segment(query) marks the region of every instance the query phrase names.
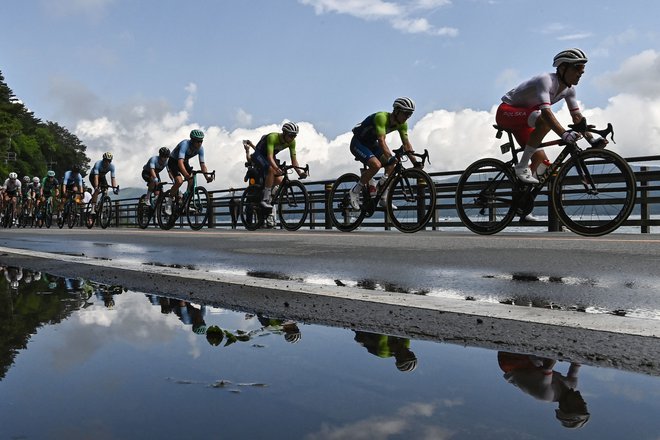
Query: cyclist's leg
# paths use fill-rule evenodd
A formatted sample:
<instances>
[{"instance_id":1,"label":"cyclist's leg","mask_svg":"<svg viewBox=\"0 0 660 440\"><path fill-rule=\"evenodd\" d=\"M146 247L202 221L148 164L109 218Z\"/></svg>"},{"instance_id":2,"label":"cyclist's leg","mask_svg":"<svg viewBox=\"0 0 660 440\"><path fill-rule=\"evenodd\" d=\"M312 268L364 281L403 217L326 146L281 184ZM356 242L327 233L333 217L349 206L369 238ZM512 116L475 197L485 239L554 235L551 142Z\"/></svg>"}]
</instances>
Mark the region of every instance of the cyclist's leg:
<instances>
[{"instance_id":1,"label":"cyclist's leg","mask_svg":"<svg viewBox=\"0 0 660 440\"><path fill-rule=\"evenodd\" d=\"M360 210L359 197L364 187L368 185L369 181L377 174L381 167L381 163L378 157L383 153L378 145L372 146L371 148L365 145L355 136L351 139L350 150L356 160L360 161L367 168L362 172L359 180L349 193L351 206L355 210Z\"/></svg>"}]
</instances>

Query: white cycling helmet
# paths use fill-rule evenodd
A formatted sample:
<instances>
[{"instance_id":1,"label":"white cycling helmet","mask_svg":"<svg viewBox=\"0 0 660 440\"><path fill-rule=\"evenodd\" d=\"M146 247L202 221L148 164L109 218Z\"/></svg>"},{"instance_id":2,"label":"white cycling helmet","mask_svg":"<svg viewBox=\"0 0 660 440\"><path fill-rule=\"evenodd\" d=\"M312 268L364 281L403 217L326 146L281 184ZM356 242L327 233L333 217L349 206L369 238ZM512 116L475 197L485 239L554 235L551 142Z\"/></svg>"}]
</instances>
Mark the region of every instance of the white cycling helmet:
<instances>
[{"instance_id":1,"label":"white cycling helmet","mask_svg":"<svg viewBox=\"0 0 660 440\"><path fill-rule=\"evenodd\" d=\"M9 179L14 180L16 180L18 177L17 173L13 172L12 171L9 175Z\"/></svg>"},{"instance_id":2,"label":"white cycling helmet","mask_svg":"<svg viewBox=\"0 0 660 440\"><path fill-rule=\"evenodd\" d=\"M31 179L30 178L30 177L26 175L26 176L23 177L23 182L28 183L29 183Z\"/></svg>"},{"instance_id":3,"label":"white cycling helmet","mask_svg":"<svg viewBox=\"0 0 660 440\"><path fill-rule=\"evenodd\" d=\"M37 184L40 183L40 178L35 176L32 180L33 182L33 183Z\"/></svg>"},{"instance_id":4,"label":"white cycling helmet","mask_svg":"<svg viewBox=\"0 0 660 440\"><path fill-rule=\"evenodd\" d=\"M292 122L288 122L282 125L282 132L285 134L297 135L299 131L299 130L298 126L294 123Z\"/></svg>"},{"instance_id":5,"label":"white cycling helmet","mask_svg":"<svg viewBox=\"0 0 660 440\"><path fill-rule=\"evenodd\" d=\"M393 109L398 110L396 109L407 112L414 112L415 108L415 105L413 100L407 97L400 97L395 100L393 104Z\"/></svg>"},{"instance_id":6,"label":"white cycling helmet","mask_svg":"<svg viewBox=\"0 0 660 440\"><path fill-rule=\"evenodd\" d=\"M573 48L562 51L555 56L553 60L553 67L557 67L564 63L575 64L584 64L588 62L588 59L586 55L581 49L577 48Z\"/></svg>"}]
</instances>

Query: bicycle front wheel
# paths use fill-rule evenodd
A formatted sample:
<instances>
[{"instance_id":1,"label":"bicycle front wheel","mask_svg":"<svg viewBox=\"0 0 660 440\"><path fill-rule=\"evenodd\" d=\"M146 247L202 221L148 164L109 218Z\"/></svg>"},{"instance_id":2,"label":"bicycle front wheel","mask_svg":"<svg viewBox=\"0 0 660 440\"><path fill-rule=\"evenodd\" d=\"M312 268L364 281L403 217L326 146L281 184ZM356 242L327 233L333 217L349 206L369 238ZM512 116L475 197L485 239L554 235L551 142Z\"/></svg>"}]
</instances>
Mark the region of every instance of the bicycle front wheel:
<instances>
[{"instance_id":1,"label":"bicycle front wheel","mask_svg":"<svg viewBox=\"0 0 660 440\"><path fill-rule=\"evenodd\" d=\"M515 215L514 197L516 185L515 177L511 167L498 159L486 158L477 161L470 165L462 174L458 182L456 192L456 208L459 217L466 227L475 233L485 235L494 234L504 229L513 219Z\"/></svg>"},{"instance_id":2,"label":"bicycle front wheel","mask_svg":"<svg viewBox=\"0 0 660 440\"><path fill-rule=\"evenodd\" d=\"M67 225L69 229L73 228L74 227L76 223L78 218L77 213L78 209L76 206L72 206L69 212L67 219Z\"/></svg>"},{"instance_id":3,"label":"bicycle front wheel","mask_svg":"<svg viewBox=\"0 0 660 440\"><path fill-rule=\"evenodd\" d=\"M326 215L329 215L334 226L341 231L345 232L349 232L359 227L365 218L366 212L364 205L368 200L367 186L365 186L359 198L362 209L356 211L351 206L349 193L354 186L359 182L359 178L356 174L348 173L341 176L334 182L326 203Z\"/></svg>"},{"instance_id":4,"label":"bicycle front wheel","mask_svg":"<svg viewBox=\"0 0 660 440\"><path fill-rule=\"evenodd\" d=\"M578 153L562 165L552 187L552 199L554 208L561 222L569 229L578 234L588 236L600 236L614 231L628 218L635 204L636 192L636 181L634 173L626 161L616 153L603 149L588 149Z\"/></svg>"},{"instance_id":5,"label":"bicycle front wheel","mask_svg":"<svg viewBox=\"0 0 660 440\"><path fill-rule=\"evenodd\" d=\"M53 214L52 209L52 202L48 201L44 210L44 218L43 220L46 227L46 228L50 228L52 224L52 218Z\"/></svg>"},{"instance_id":6,"label":"bicycle front wheel","mask_svg":"<svg viewBox=\"0 0 660 440\"><path fill-rule=\"evenodd\" d=\"M107 196L103 196L101 200L101 205L98 213L97 214L99 217L99 224L102 229L106 229L110 225L112 214L112 203L111 199Z\"/></svg>"},{"instance_id":7,"label":"bicycle front wheel","mask_svg":"<svg viewBox=\"0 0 660 440\"><path fill-rule=\"evenodd\" d=\"M280 189L278 204L278 215L283 228L290 231L298 230L304 223L307 217L309 210L309 197L305 187L300 181L290 181Z\"/></svg>"},{"instance_id":8,"label":"bicycle front wheel","mask_svg":"<svg viewBox=\"0 0 660 440\"><path fill-rule=\"evenodd\" d=\"M390 220L399 231L407 233L417 232L426 226L434 212L436 204L436 191L435 186L430 176L422 170L417 168L404 169L401 174L395 177L390 184L387 201Z\"/></svg>"},{"instance_id":9,"label":"bicycle front wheel","mask_svg":"<svg viewBox=\"0 0 660 440\"><path fill-rule=\"evenodd\" d=\"M69 204L65 205L62 211L61 210L58 216L57 223L58 228L62 229L64 226L68 218L70 209L68 205Z\"/></svg>"},{"instance_id":10,"label":"bicycle front wheel","mask_svg":"<svg viewBox=\"0 0 660 440\"><path fill-rule=\"evenodd\" d=\"M206 223L209 217L210 201L208 191L203 187L197 187L193 195L188 199L187 208L187 217L188 223L193 230L200 230Z\"/></svg>"},{"instance_id":11,"label":"bicycle front wheel","mask_svg":"<svg viewBox=\"0 0 660 440\"><path fill-rule=\"evenodd\" d=\"M262 197L262 188L256 185L254 185L245 189L241 197L240 204L240 214L242 223L247 230L253 231L261 227L264 221L263 209L260 205Z\"/></svg>"}]
</instances>

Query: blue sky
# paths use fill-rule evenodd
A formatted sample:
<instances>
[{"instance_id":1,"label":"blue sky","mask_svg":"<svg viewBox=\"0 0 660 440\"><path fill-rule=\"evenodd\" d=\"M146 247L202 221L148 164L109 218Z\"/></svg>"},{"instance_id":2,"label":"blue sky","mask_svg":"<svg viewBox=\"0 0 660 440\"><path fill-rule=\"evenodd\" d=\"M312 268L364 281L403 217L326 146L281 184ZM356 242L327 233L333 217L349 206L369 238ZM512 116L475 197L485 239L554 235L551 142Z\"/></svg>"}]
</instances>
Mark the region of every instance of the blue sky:
<instances>
[{"instance_id":1,"label":"blue sky","mask_svg":"<svg viewBox=\"0 0 660 440\"><path fill-rule=\"evenodd\" d=\"M417 111L410 121L413 144L417 149L429 148L433 159L430 171L460 169L477 158L497 153L492 125L494 108L507 90L531 76L551 69L551 59L557 51L577 45L591 57L577 95L591 122L612 122L617 130L617 151L625 155L660 153L656 134L660 125L660 52L656 18L660 8L655 1L602 2L593 1L473 0L191 0L26 0L6 2L0 32L0 69L12 90L39 118L64 124L85 142L93 159L107 149L116 153L120 185L139 185L139 167L162 145L173 147L195 126L207 130L207 161L212 169L223 167L217 188L242 185L243 157L240 139L258 140L260 135L276 129L285 119L301 123L300 159L311 164L313 178L331 178L356 166L348 152L349 132L353 125L375 111L388 110L396 96L410 96L417 102ZM562 118L563 105L554 107Z\"/></svg>"}]
</instances>

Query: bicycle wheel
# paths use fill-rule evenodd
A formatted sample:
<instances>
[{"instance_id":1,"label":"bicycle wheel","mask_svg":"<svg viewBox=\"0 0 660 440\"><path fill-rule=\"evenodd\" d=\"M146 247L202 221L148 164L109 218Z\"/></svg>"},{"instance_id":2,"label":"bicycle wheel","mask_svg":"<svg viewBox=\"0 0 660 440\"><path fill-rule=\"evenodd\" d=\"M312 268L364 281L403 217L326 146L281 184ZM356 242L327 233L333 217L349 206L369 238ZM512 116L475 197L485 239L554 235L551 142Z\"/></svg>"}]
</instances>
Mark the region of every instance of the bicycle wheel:
<instances>
[{"instance_id":1,"label":"bicycle wheel","mask_svg":"<svg viewBox=\"0 0 660 440\"><path fill-rule=\"evenodd\" d=\"M387 201L389 217L396 228L401 232L410 233L416 232L424 228L431 218L434 212L436 204L436 191L435 186L430 176L422 170L417 168L404 169L401 174L395 177L390 184Z\"/></svg>"},{"instance_id":2,"label":"bicycle wheel","mask_svg":"<svg viewBox=\"0 0 660 440\"><path fill-rule=\"evenodd\" d=\"M58 216L57 220L57 224L58 228L62 229L66 222L69 215L70 206L69 205L67 201L62 211Z\"/></svg>"},{"instance_id":3,"label":"bicycle wheel","mask_svg":"<svg viewBox=\"0 0 660 440\"><path fill-rule=\"evenodd\" d=\"M245 228L252 231L258 229L263 225L265 218L262 207L260 205L262 197L262 188L256 184L245 189L241 197L240 204L240 212L241 220Z\"/></svg>"},{"instance_id":4,"label":"bicycle wheel","mask_svg":"<svg viewBox=\"0 0 660 440\"><path fill-rule=\"evenodd\" d=\"M137 222L138 226L142 229L146 229L149 225L153 212L148 199L147 199L146 194L141 196L138 203L137 210Z\"/></svg>"},{"instance_id":5,"label":"bicycle wheel","mask_svg":"<svg viewBox=\"0 0 660 440\"><path fill-rule=\"evenodd\" d=\"M288 181L280 190L278 202L278 215L283 228L290 231L298 230L304 223L307 217L309 210L309 197L305 187L300 181Z\"/></svg>"},{"instance_id":6,"label":"bicycle wheel","mask_svg":"<svg viewBox=\"0 0 660 440\"><path fill-rule=\"evenodd\" d=\"M173 197L168 193L161 196L157 202L155 210L156 210L156 219L160 228L164 230L168 230L172 228L176 222L177 218L177 206Z\"/></svg>"},{"instance_id":7,"label":"bicycle wheel","mask_svg":"<svg viewBox=\"0 0 660 440\"><path fill-rule=\"evenodd\" d=\"M200 230L206 223L209 217L210 201L208 191L203 187L197 186L194 193L188 200L186 208L188 225L194 230Z\"/></svg>"},{"instance_id":8,"label":"bicycle wheel","mask_svg":"<svg viewBox=\"0 0 660 440\"><path fill-rule=\"evenodd\" d=\"M516 184L515 176L511 167L498 159L486 158L477 161L470 165L462 174L457 184L456 195L456 207L458 215L466 227L476 233L485 235L497 233L506 227L513 219L515 215L514 199Z\"/></svg>"},{"instance_id":9,"label":"bicycle wheel","mask_svg":"<svg viewBox=\"0 0 660 440\"><path fill-rule=\"evenodd\" d=\"M10 201L5 210L5 213L2 221L2 225L5 229L12 226L12 222L13 210L11 206L11 202Z\"/></svg>"},{"instance_id":10,"label":"bicycle wheel","mask_svg":"<svg viewBox=\"0 0 660 440\"><path fill-rule=\"evenodd\" d=\"M101 200L99 211L97 214L99 217L99 224L102 229L106 229L110 225L112 214L112 203L111 199L107 196L103 196Z\"/></svg>"},{"instance_id":11,"label":"bicycle wheel","mask_svg":"<svg viewBox=\"0 0 660 440\"><path fill-rule=\"evenodd\" d=\"M359 178L356 174L348 173L339 177L334 183L327 201L326 202L326 215L329 215L334 226L341 231L349 232L357 228L365 218L366 212L363 204L369 199L367 186L365 186L359 198L362 208L358 211L351 209L349 191L359 182Z\"/></svg>"},{"instance_id":12,"label":"bicycle wheel","mask_svg":"<svg viewBox=\"0 0 660 440\"><path fill-rule=\"evenodd\" d=\"M43 220L46 227L49 228L52 226L52 218L53 214L52 209L52 202L53 201L49 200L46 202L46 206L44 210L44 216Z\"/></svg>"},{"instance_id":13,"label":"bicycle wheel","mask_svg":"<svg viewBox=\"0 0 660 440\"><path fill-rule=\"evenodd\" d=\"M626 161L616 153L603 149L588 149L580 152L561 166L552 188L553 207L562 223L569 229L578 234L588 236L598 236L612 232L626 220L634 207L636 195L636 182L634 173Z\"/></svg>"},{"instance_id":14,"label":"bicycle wheel","mask_svg":"<svg viewBox=\"0 0 660 440\"><path fill-rule=\"evenodd\" d=\"M72 205L67 218L67 225L69 229L73 228L74 227L76 223L78 218L77 213L78 209L77 206Z\"/></svg>"},{"instance_id":15,"label":"bicycle wheel","mask_svg":"<svg viewBox=\"0 0 660 440\"><path fill-rule=\"evenodd\" d=\"M85 219L85 226L89 229L93 228L96 218L98 214L97 212L92 213L92 212L94 205L92 201L91 200L87 203L85 211L86 212Z\"/></svg>"}]
</instances>

